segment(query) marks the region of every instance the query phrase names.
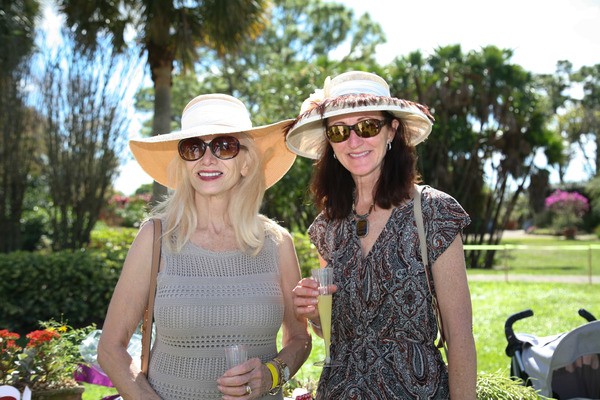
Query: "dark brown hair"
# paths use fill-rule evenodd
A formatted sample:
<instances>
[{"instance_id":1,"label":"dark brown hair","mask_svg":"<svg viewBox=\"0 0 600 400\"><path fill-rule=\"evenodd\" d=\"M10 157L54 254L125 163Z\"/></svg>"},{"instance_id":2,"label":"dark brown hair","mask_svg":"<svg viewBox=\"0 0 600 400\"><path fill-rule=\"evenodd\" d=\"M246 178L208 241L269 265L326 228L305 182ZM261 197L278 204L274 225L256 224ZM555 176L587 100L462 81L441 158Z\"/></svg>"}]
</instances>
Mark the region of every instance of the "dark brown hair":
<instances>
[{"instance_id":1,"label":"dark brown hair","mask_svg":"<svg viewBox=\"0 0 600 400\"><path fill-rule=\"evenodd\" d=\"M397 130L390 150L386 152L382 165L381 175L376 185L374 196L376 206L385 209L400 205L405 200L409 200L412 186L417 180L415 147L410 145L407 136L406 127L402 120L387 112L383 112L387 125L394 119L398 119L400 123ZM315 204L319 211L325 211L325 216L329 219L343 219L352 211L353 195L355 185L350 173L344 166L333 157L334 153L332 148L328 141L324 141L325 148L320 159L317 163L314 177L311 186Z\"/></svg>"}]
</instances>

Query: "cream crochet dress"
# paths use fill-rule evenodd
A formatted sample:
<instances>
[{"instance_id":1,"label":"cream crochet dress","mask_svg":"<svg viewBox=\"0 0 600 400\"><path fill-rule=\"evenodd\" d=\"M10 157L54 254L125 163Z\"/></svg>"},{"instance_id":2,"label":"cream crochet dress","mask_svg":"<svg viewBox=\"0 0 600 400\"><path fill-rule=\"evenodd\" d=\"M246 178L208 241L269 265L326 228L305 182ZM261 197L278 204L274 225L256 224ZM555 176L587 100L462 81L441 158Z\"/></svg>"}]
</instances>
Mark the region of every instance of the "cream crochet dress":
<instances>
[{"instance_id":1,"label":"cream crochet dress","mask_svg":"<svg viewBox=\"0 0 600 400\"><path fill-rule=\"evenodd\" d=\"M164 267L158 275L155 308L156 338L151 355L149 371L149 383L164 400L190 400L221 399L223 394L218 391L216 381L225 371L224 346L231 344L247 344L249 348L249 358L258 357L264 362L271 360L277 355L276 337L283 320L284 309L280 281L277 244L272 237L267 236L264 247L256 257L237 251L220 252L208 251L188 242L180 253L174 254L163 250ZM283 399L281 393L276 396L262 396L266 399Z\"/></svg>"}]
</instances>

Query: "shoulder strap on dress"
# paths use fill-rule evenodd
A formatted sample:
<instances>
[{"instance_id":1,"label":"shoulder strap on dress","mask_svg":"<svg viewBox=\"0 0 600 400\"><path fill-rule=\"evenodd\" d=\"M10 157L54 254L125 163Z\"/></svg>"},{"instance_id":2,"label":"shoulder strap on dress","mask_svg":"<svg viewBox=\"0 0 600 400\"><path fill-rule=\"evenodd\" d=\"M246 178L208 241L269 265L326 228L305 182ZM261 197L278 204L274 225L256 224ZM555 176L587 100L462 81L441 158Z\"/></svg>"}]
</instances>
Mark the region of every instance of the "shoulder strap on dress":
<instances>
[{"instance_id":1,"label":"shoulder strap on dress","mask_svg":"<svg viewBox=\"0 0 600 400\"><path fill-rule=\"evenodd\" d=\"M447 353L446 342L444 332L442 319L437 298L432 289L430 267L428 260L427 244L426 240L423 217L422 210L422 201L421 199L423 186L415 185L415 193L413 205L414 205L414 212L420 244L422 259L426 275L427 284L432 298L432 306L434 314L438 324L440 338L437 345L438 348L444 348Z\"/></svg>"},{"instance_id":2,"label":"shoulder strap on dress","mask_svg":"<svg viewBox=\"0 0 600 400\"><path fill-rule=\"evenodd\" d=\"M162 242L161 238L162 232L162 227L161 220L156 218L152 219L154 229L151 277L148 299L147 306L144 314L142 326L142 344L141 367L142 373L147 376L149 363L152 329L154 303L156 291L157 278L161 255L161 246Z\"/></svg>"},{"instance_id":3,"label":"shoulder strap on dress","mask_svg":"<svg viewBox=\"0 0 600 400\"><path fill-rule=\"evenodd\" d=\"M422 211L421 199L423 187L419 185L415 185L414 207L414 211L418 234L420 241L420 246L423 264L426 266L425 270L427 275L428 285L430 285L429 268L427 249ZM431 286L429 286L430 291L431 293Z\"/></svg>"}]
</instances>

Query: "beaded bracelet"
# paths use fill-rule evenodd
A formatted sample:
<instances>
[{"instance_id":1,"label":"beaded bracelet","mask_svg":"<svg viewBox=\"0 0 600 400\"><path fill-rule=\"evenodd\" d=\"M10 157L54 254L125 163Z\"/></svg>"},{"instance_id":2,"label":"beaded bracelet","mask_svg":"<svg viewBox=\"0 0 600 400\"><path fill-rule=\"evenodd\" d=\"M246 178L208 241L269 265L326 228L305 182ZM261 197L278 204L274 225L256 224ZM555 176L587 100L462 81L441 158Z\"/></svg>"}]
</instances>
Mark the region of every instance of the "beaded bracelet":
<instances>
[{"instance_id":1,"label":"beaded bracelet","mask_svg":"<svg viewBox=\"0 0 600 400\"><path fill-rule=\"evenodd\" d=\"M312 320L308 319L309 324L313 326L313 327L318 329L322 329L321 326L313 322Z\"/></svg>"}]
</instances>

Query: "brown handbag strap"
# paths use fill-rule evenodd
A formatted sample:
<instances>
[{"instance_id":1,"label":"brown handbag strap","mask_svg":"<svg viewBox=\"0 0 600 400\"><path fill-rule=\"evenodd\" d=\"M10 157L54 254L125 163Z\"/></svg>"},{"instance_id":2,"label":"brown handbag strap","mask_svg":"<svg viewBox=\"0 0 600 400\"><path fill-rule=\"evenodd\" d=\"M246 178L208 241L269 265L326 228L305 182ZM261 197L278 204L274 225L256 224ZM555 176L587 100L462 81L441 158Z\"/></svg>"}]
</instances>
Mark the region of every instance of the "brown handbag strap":
<instances>
[{"instance_id":1,"label":"brown handbag strap","mask_svg":"<svg viewBox=\"0 0 600 400\"><path fill-rule=\"evenodd\" d=\"M427 248L423 217L422 213L421 196L423 186L415 185L416 193L414 197L414 211L420 244L422 259L426 275L427 283L432 299L432 307L438 326L440 337L437 346L439 348L444 348L447 353L447 351L442 319L437 298L432 289L431 283L430 268L428 260Z\"/></svg>"},{"instance_id":2,"label":"brown handbag strap","mask_svg":"<svg viewBox=\"0 0 600 400\"><path fill-rule=\"evenodd\" d=\"M149 290L147 306L144 314L142 326L142 343L141 366L142 373L147 376L148 371L150 351L152 332L153 313L156 290L157 278L161 255L161 243L162 227L160 219L152 219L154 227L154 234L152 259L151 278Z\"/></svg>"}]
</instances>

